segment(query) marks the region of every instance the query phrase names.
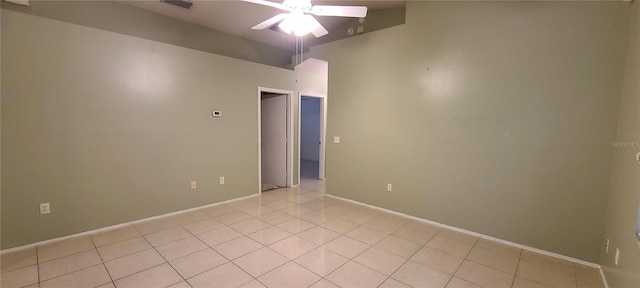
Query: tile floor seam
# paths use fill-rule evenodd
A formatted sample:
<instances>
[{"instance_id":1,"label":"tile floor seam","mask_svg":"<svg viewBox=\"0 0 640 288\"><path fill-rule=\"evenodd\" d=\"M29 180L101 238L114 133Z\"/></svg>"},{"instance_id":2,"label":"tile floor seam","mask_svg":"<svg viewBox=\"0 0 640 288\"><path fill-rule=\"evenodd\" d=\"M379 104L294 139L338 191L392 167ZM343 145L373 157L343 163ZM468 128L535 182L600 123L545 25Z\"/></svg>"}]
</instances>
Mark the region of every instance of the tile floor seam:
<instances>
[{"instance_id":1,"label":"tile floor seam","mask_svg":"<svg viewBox=\"0 0 640 288\"><path fill-rule=\"evenodd\" d=\"M221 256L228 260L228 261L215 267L202 272L192 276L187 279L192 279L199 275L200 275L215 269L221 266L229 263L233 265L251 277L252 279L257 280L257 278L253 277L253 276L231 260L229 260L223 255L219 253ZM240 287L252 281L253 280L250 280L240 285L236 287Z\"/></svg>"},{"instance_id":2,"label":"tile floor seam","mask_svg":"<svg viewBox=\"0 0 640 288\"><path fill-rule=\"evenodd\" d=\"M255 277L247 271L234 262L232 261L228 261L231 262L246 273L250 276L257 280L257 278L258 278L264 275L281 267L289 263L289 262L293 262L293 260L288 260L288 261L280 265L275 267L272 269L267 271L256 277ZM235 259L239 259L241 257L239 257ZM272 251L274 250L269 249ZM276 253L278 252L273 251ZM267 246L266 248L268 248Z\"/></svg>"},{"instance_id":3,"label":"tile floor seam","mask_svg":"<svg viewBox=\"0 0 640 288\"><path fill-rule=\"evenodd\" d=\"M115 244L124 242L140 237L144 237L144 235L140 234L132 225L129 226L121 227L110 230L104 231L98 234L90 234L88 235L90 238L96 249L108 246ZM135 231L139 234L135 237L125 239L121 240L111 243L98 247L95 242L93 238L94 235L105 234L113 231L129 227L134 228Z\"/></svg>"},{"instance_id":4,"label":"tile floor seam","mask_svg":"<svg viewBox=\"0 0 640 288\"><path fill-rule=\"evenodd\" d=\"M479 241L479 238L476 237L476 239L474 243L469 251L465 256L466 257L462 257L462 260L454 272L452 273L450 278L445 285L445 287L448 285L455 276L458 271L467 259L471 253L471 251L475 248ZM481 287L485 287L484 286L468 280L461 278L462 279L468 282ZM443 237L448 238L450 237L443 236ZM452 255L452 254L447 253L447 254ZM489 266L484 265L484 266L489 267ZM515 273L514 275L514 280L515 278ZM441 250L435 249L439 251ZM456 239L451 239L454 240Z\"/></svg>"},{"instance_id":5,"label":"tile floor seam","mask_svg":"<svg viewBox=\"0 0 640 288\"><path fill-rule=\"evenodd\" d=\"M363 264L362 264L355 260L355 258L369 249L374 246L371 246L358 254L351 258L349 258L346 256L338 253L326 248L324 248L343 257L348 259L346 262L340 265L334 269L325 276L324 277L320 277L324 278L329 275L338 270L351 261L355 262L368 268L375 272L380 273L379 272ZM322 245L318 247L321 247L325 245ZM359 241L359 240L354 239L354 240ZM327 278L327 281L332 282L328 280ZM342 235L345 236L347 235Z\"/></svg>"},{"instance_id":6,"label":"tile floor seam","mask_svg":"<svg viewBox=\"0 0 640 288\"><path fill-rule=\"evenodd\" d=\"M77 251L73 253L59 257L53 258L42 262L37 262L38 265L61 259L67 257L72 256L83 253L89 251L93 249L97 251L98 250L94 247L95 248L91 248L80 251ZM39 261L39 257L38 256L38 261ZM74 239L76 238L71 238ZM38 245L37 247L39 247Z\"/></svg>"},{"instance_id":7,"label":"tile floor seam","mask_svg":"<svg viewBox=\"0 0 640 288\"><path fill-rule=\"evenodd\" d=\"M112 283L114 283L114 287L115 285L114 280L111 274L107 268L104 262L101 263L103 267L107 273L107 274L109 277Z\"/></svg>"},{"instance_id":8,"label":"tile floor seam","mask_svg":"<svg viewBox=\"0 0 640 288\"><path fill-rule=\"evenodd\" d=\"M267 284L263 282L258 279L259 278L255 278L253 279L257 281L265 287L270 288L266 285Z\"/></svg>"},{"instance_id":9,"label":"tile floor seam","mask_svg":"<svg viewBox=\"0 0 640 288\"><path fill-rule=\"evenodd\" d=\"M58 278L84 270L100 265L102 265L107 272L107 275L109 275L109 280L110 278L112 283L113 281L113 277L112 279L111 275L104 264L102 257L98 251L95 244L91 238L90 236L89 239L91 239L91 244L93 244L93 248L100 259L100 263L86 267L83 268L79 270L73 271L55 276L55 277L44 280L43 282L50 281L54 279ZM42 263L46 263L54 260L82 253L83 253L92 249L87 249L87 250L62 257L50 260ZM38 285L42 284L40 281L40 263L38 263ZM99 285L103 285L108 283L103 283Z\"/></svg>"},{"instance_id":10,"label":"tile floor seam","mask_svg":"<svg viewBox=\"0 0 640 288\"><path fill-rule=\"evenodd\" d=\"M101 263L89 266L76 271L71 272L63 274L60 275L53 278L47 279L42 282L52 281L51 280L59 278L65 276L75 273L92 268L98 266L103 266L105 269L106 271L106 267L104 267L104 263L101 262ZM109 274L111 281L109 282L113 282L113 280ZM107 284L108 282L107 283L103 283L99 285L98 286ZM37 283L40 284L42 283ZM107 272L108 274L108 271Z\"/></svg>"},{"instance_id":11,"label":"tile floor seam","mask_svg":"<svg viewBox=\"0 0 640 288\"><path fill-rule=\"evenodd\" d=\"M119 279L123 279L125 278L150 269L157 267L166 263L172 269L183 281L187 281L186 280L171 264L157 249L157 248L152 245L149 241L149 240L144 237L142 237L155 251L165 262L155 266L138 272L121 278ZM185 230L190 234L193 236L193 234L187 230L183 229ZM170 229L161 230L161 231L165 231L174 228L168 228ZM182 239L181 239L171 242L172 243L177 241L184 240ZM182 227L179 224L178 227ZM163 245L171 244L167 243ZM205 249L198 251L199 252L204 250ZM179 281L175 283L179 283L181 281ZM128 254L131 255L136 253L131 253L133 254ZM115 279L114 281L113 280L115 286ZM188 239L189 238L184 238L184 239Z\"/></svg>"},{"instance_id":12,"label":"tile floor seam","mask_svg":"<svg viewBox=\"0 0 640 288\"><path fill-rule=\"evenodd\" d=\"M464 257L463 262L466 261L472 262L479 265L490 268L494 270L509 274L513 274L510 272L508 272L495 267L491 266L487 264L482 263L472 259L465 258ZM514 277L517 274L513 273ZM518 267L520 261L518 261ZM517 268L516 271L517 273Z\"/></svg>"},{"instance_id":13,"label":"tile floor seam","mask_svg":"<svg viewBox=\"0 0 640 288\"><path fill-rule=\"evenodd\" d=\"M576 265L575 263L571 263L571 268L573 272L575 283L577 288L578 287L579 287L577 279L578 278L577 275L575 267Z\"/></svg>"},{"instance_id":14,"label":"tile floor seam","mask_svg":"<svg viewBox=\"0 0 640 288\"><path fill-rule=\"evenodd\" d=\"M146 271L163 265L168 263L164 262L166 263L161 263L144 269L128 275L122 277L114 280L112 281L114 284L115 286L115 282L135 275Z\"/></svg>"},{"instance_id":15,"label":"tile floor seam","mask_svg":"<svg viewBox=\"0 0 640 288\"><path fill-rule=\"evenodd\" d=\"M3 274L4 274L18 270L23 269L30 266L37 265L39 264L31 264L33 265L28 265L24 267L16 268L11 270L7 270L0 273Z\"/></svg>"},{"instance_id":16,"label":"tile floor seam","mask_svg":"<svg viewBox=\"0 0 640 288\"><path fill-rule=\"evenodd\" d=\"M172 242L162 245L160 246L168 245L175 242L193 237L204 244L207 248L200 250L194 252L172 260L170 261L165 258L165 256L152 245L149 243L153 249L157 250L156 251L169 267L171 267L176 274L181 277L183 282L184 281L191 286L187 280L188 279L183 277L177 269L171 265L171 261L173 261L201 252L205 250L210 249L217 253L225 259L228 261L217 266L203 272L199 274L201 274L208 271L216 268L228 262L231 262L231 260L227 259L227 258L208 244L203 241L190 231L182 226L183 225L179 225L179 227L182 227L185 231L186 229L187 233L191 234L191 236L183 239L176 240ZM168 286L166 287L170 287L172 285L174 285L181 282L182 281L179 281L175 283ZM196 276L197 275L192 275L194 276L187 278L190 279ZM146 238L142 237L148 242L149 242ZM228 227L232 229L234 228ZM226 223L225 226L227 226ZM236 239L238 238L233 238ZM115 286L115 281L114 284Z\"/></svg>"},{"instance_id":17,"label":"tile floor seam","mask_svg":"<svg viewBox=\"0 0 640 288\"><path fill-rule=\"evenodd\" d=\"M182 277L182 276L179 272L178 274L188 283L188 280L210 271L215 269L223 265L230 263L234 264L236 264L231 261L229 261L225 258L227 261L216 266L206 270L193 275L187 278ZM225 257L221 255L223 258Z\"/></svg>"},{"instance_id":18,"label":"tile floor seam","mask_svg":"<svg viewBox=\"0 0 640 288\"><path fill-rule=\"evenodd\" d=\"M181 273L179 273L177 269L168 261L163 257L165 256L160 255L165 261L165 263L169 265L182 279L182 281L186 281L188 280L184 278ZM190 255L198 253L210 248L205 248L205 249L198 251L188 255L186 255L182 257L181 258L189 256ZM173 261L179 259L181 259L179 258L172 260ZM221 265L216 266L217 267ZM170 284L169 286L171 286ZM217 251L216 252L217 254Z\"/></svg>"},{"instance_id":19,"label":"tile floor seam","mask_svg":"<svg viewBox=\"0 0 640 288\"><path fill-rule=\"evenodd\" d=\"M394 274L402 267L414 257L418 252L424 248L429 241L428 241L424 244L412 254L406 258L406 260L387 277L379 286L381 285L389 279L393 279L394 280L402 283L411 287L413 287L413 286L391 277ZM453 278L453 274L451 274L451 276L448 282L447 283ZM397 255L397 254L390 252L391 253L395 255ZM403 239L403 238L398 237L398 238ZM421 265L423 265L419 263L415 262ZM434 236L430 238L432 239L435 235ZM406 240L410 242L412 241ZM434 268L428 267L432 269ZM425 265L424 265L424 266L429 267ZM411 242L414 243L416 242Z\"/></svg>"},{"instance_id":20,"label":"tile floor seam","mask_svg":"<svg viewBox=\"0 0 640 288\"><path fill-rule=\"evenodd\" d=\"M515 285L515 281L518 274L518 271L520 267L520 263L522 259L523 250L521 249L519 254L518 261L514 275L514 277L512 281L511 287L513 287Z\"/></svg>"},{"instance_id":21,"label":"tile floor seam","mask_svg":"<svg viewBox=\"0 0 640 288\"><path fill-rule=\"evenodd\" d=\"M320 281L322 279L324 279L324 277L310 270L302 265L299 264L294 261L296 259L302 256L302 255L299 256L289 261L290 262L293 264L298 266L319 277L320 277L320 280L317 281ZM314 284L312 284L307 287L309 287ZM264 275L267 273L263 274Z\"/></svg>"},{"instance_id":22,"label":"tile floor seam","mask_svg":"<svg viewBox=\"0 0 640 288\"><path fill-rule=\"evenodd\" d=\"M36 246L36 263L37 283L39 286L40 282L40 270L39 255L38 246Z\"/></svg>"}]
</instances>

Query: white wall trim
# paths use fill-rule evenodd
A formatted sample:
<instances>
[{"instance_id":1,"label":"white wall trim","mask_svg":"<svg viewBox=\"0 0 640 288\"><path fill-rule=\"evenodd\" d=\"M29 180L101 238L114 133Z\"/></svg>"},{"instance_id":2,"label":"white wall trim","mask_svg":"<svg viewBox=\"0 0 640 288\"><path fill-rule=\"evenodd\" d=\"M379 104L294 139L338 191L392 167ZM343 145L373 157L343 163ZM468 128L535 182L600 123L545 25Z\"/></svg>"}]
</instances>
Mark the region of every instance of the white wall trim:
<instances>
[{"instance_id":1,"label":"white wall trim","mask_svg":"<svg viewBox=\"0 0 640 288\"><path fill-rule=\"evenodd\" d=\"M287 186L292 188L293 184L293 144L293 111L292 103L294 92L291 90L285 90L258 86L258 116L257 114L258 131L258 194L262 193L261 188L262 184L261 165L261 107L262 92L284 94L286 98L287 106L287 140Z\"/></svg>"},{"instance_id":2,"label":"white wall trim","mask_svg":"<svg viewBox=\"0 0 640 288\"><path fill-rule=\"evenodd\" d=\"M82 236L86 236L116 229L149 221L160 219L195 211L198 210L211 207L225 204L258 196L260 195L259 193L223 201L187 209L182 210L159 215L123 223L74 234L65 236L42 241L17 247L1 250L0 251L0 255L12 252L18 251L48 244L73 238Z\"/></svg>"},{"instance_id":3,"label":"white wall trim","mask_svg":"<svg viewBox=\"0 0 640 288\"><path fill-rule=\"evenodd\" d=\"M452 226L421 218L379 207L367 204L353 200L328 194L325 194L326 196L356 204L388 213L408 218L417 221L433 225L463 233L473 236L497 242L533 252L557 258L571 262L599 269L601 270L601 266L595 263L590 262L574 258L548 251L524 245L501 239L486 235Z\"/></svg>"},{"instance_id":4,"label":"white wall trim","mask_svg":"<svg viewBox=\"0 0 640 288\"><path fill-rule=\"evenodd\" d=\"M602 278L604 285L605 288L609 288L608 281L607 283L606 277L602 268L598 269L600 270L600 274Z\"/></svg>"}]
</instances>

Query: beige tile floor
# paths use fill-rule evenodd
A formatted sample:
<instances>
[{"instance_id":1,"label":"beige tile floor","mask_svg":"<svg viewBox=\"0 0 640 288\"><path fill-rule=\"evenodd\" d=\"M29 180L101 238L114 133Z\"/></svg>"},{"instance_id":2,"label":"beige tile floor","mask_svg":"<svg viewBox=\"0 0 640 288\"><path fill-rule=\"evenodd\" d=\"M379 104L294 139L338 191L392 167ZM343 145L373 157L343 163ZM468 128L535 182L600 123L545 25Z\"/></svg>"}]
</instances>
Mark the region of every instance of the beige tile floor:
<instances>
[{"instance_id":1,"label":"beige tile floor","mask_svg":"<svg viewBox=\"0 0 640 288\"><path fill-rule=\"evenodd\" d=\"M598 270L415 221L325 196L323 181L304 179L300 188L274 190L255 197L89 236L80 237L2 256L1 287L281 287L482 287L488 288L513 287L604 287Z\"/></svg>"}]
</instances>

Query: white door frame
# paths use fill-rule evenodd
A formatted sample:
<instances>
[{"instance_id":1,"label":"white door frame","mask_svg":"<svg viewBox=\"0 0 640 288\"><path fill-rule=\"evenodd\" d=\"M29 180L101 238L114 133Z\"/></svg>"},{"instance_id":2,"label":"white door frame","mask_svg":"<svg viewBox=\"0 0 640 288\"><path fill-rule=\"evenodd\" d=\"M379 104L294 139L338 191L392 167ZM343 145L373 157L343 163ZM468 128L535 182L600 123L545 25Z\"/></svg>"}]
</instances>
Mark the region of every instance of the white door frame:
<instances>
[{"instance_id":1,"label":"white door frame","mask_svg":"<svg viewBox=\"0 0 640 288\"><path fill-rule=\"evenodd\" d=\"M258 87L258 95L257 99L258 103L258 114L257 118L258 122L258 146L257 144L258 152L258 193L262 193L262 172L261 167L262 163L261 142L261 126L262 92L281 94L285 94L287 106L286 119L287 117L286 132L287 138L286 153L287 157L286 162L287 187L293 187L293 151L292 147L293 131L292 122L293 124L293 115L291 107L291 102L294 92L290 90L286 90L263 87Z\"/></svg>"},{"instance_id":2,"label":"white door frame","mask_svg":"<svg viewBox=\"0 0 640 288\"><path fill-rule=\"evenodd\" d=\"M302 101L301 96L319 98L321 103L320 108L320 131L319 160L319 177L317 178L324 180L326 176L325 166L326 144L326 134L327 112L327 99L326 95L317 94L313 93L299 92L298 95L298 109L299 113L298 132L298 151L300 151L301 136L301 122L302 114L301 105ZM300 179L300 152L298 154L298 179Z\"/></svg>"}]
</instances>

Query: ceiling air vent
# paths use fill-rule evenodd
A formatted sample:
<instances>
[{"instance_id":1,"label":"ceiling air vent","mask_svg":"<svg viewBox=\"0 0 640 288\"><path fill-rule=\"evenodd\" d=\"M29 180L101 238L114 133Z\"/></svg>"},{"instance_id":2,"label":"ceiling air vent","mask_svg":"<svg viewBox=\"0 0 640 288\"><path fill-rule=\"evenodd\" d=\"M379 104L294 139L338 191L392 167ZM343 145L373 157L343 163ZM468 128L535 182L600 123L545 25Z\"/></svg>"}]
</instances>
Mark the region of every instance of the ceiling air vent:
<instances>
[{"instance_id":1,"label":"ceiling air vent","mask_svg":"<svg viewBox=\"0 0 640 288\"><path fill-rule=\"evenodd\" d=\"M193 4L191 1L183 0L161 0L161 2L167 3L173 5L183 8L188 9L190 9Z\"/></svg>"}]
</instances>

